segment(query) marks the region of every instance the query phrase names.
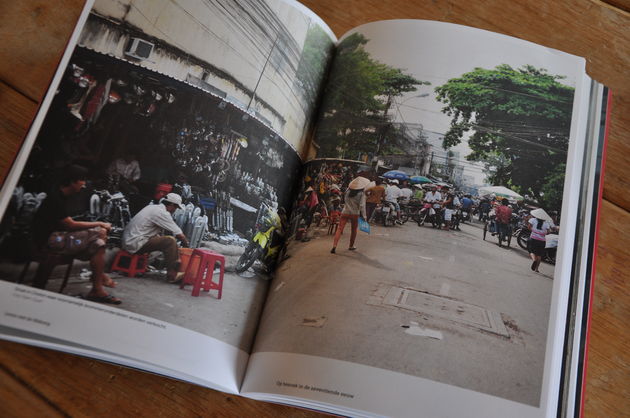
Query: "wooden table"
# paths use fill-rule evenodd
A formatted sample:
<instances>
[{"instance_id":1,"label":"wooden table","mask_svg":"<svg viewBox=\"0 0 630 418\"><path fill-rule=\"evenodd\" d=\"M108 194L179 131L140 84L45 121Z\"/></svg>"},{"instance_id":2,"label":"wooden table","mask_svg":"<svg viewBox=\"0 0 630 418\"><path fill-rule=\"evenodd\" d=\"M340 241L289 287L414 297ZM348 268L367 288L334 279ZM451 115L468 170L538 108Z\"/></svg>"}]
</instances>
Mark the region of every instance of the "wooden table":
<instances>
[{"instance_id":1,"label":"wooden table","mask_svg":"<svg viewBox=\"0 0 630 418\"><path fill-rule=\"evenodd\" d=\"M305 4L322 17L338 35L360 24L376 20L402 18L432 19L468 25L514 36L586 57L588 70L591 76L611 87L615 94L609 138L592 318L586 391L585 415L595 417L618 417L630 413L630 341L627 322L630 318L630 213L630 176L627 172L630 162L630 0L537 0L525 1L497 0L474 1L466 0L306 0ZM75 415L108 416L121 414L243 416L317 416L317 413L264 403L224 394L166 378L74 356L0 341L0 391L4 416ZM82 7L82 0L21 0L1 2L0 12L0 171L5 172L35 113Z\"/></svg>"}]
</instances>

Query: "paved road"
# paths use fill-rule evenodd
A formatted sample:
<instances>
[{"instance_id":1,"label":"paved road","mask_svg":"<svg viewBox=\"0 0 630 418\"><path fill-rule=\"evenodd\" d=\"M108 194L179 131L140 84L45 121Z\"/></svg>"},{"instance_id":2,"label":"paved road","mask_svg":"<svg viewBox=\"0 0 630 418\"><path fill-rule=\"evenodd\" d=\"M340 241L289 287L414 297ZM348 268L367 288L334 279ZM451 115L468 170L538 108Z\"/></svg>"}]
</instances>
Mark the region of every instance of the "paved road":
<instances>
[{"instance_id":1,"label":"paved road","mask_svg":"<svg viewBox=\"0 0 630 418\"><path fill-rule=\"evenodd\" d=\"M332 239L322 228L309 243L294 242L290 248L291 258L283 263L271 288L257 342L257 351L286 351L344 360L427 378L533 405L539 403L552 281L553 266L541 264L541 274L531 272L526 252L520 248L504 249L497 247L495 239L483 241L480 225L463 225L461 231L443 231L408 223L402 226L388 228L373 226L371 235L359 233L356 251L347 251L349 233L344 235L335 255L329 253ZM470 323L491 311L498 317L502 331L483 329ZM448 317L454 303L456 312ZM473 321L458 320L460 315Z\"/></svg>"}]
</instances>

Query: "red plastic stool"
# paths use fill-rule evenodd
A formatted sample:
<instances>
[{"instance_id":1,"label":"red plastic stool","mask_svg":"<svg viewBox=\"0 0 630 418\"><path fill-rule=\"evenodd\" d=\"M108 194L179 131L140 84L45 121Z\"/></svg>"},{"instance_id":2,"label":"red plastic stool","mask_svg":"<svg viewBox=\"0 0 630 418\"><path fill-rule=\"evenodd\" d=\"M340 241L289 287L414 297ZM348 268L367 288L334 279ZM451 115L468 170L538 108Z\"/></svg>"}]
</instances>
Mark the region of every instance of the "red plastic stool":
<instances>
[{"instance_id":1,"label":"red plastic stool","mask_svg":"<svg viewBox=\"0 0 630 418\"><path fill-rule=\"evenodd\" d=\"M116 255L111 268L111 271L117 271L125 273L129 277L134 277L139 274L146 273L148 262L148 254L131 254L126 251L121 249Z\"/></svg>"},{"instance_id":2,"label":"red plastic stool","mask_svg":"<svg viewBox=\"0 0 630 418\"><path fill-rule=\"evenodd\" d=\"M180 289L183 289L188 283L193 285L191 296L199 296L200 290L207 292L214 289L219 291L217 298L221 299L224 274L225 260L224 256L218 253L205 249L194 249L189 262L183 279L180 285ZM220 272L218 284L212 281L214 269L217 262L220 263ZM196 272L193 266L198 263L193 262L195 257L199 257L199 262Z\"/></svg>"}]
</instances>

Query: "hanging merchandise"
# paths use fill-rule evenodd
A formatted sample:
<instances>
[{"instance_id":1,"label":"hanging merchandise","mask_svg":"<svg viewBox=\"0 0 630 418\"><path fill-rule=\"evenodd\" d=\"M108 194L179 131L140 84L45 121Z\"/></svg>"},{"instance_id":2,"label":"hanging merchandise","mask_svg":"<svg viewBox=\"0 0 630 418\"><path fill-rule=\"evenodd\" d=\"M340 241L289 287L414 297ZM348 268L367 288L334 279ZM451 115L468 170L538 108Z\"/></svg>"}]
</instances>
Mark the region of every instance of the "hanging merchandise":
<instances>
[{"instance_id":1,"label":"hanging merchandise","mask_svg":"<svg viewBox=\"0 0 630 418\"><path fill-rule=\"evenodd\" d=\"M76 117L83 122L83 117L81 113L81 110L90 93L94 88L97 84L96 80L92 76L88 75L81 75L76 81L78 85L81 89L82 95L78 97L78 101L74 102L69 102L68 107L71 114Z\"/></svg>"},{"instance_id":2,"label":"hanging merchandise","mask_svg":"<svg viewBox=\"0 0 630 418\"><path fill-rule=\"evenodd\" d=\"M74 130L84 132L97 121L103 108L108 102L112 79L108 79L105 83L100 84L89 93L89 97L81 109L81 121Z\"/></svg>"}]
</instances>

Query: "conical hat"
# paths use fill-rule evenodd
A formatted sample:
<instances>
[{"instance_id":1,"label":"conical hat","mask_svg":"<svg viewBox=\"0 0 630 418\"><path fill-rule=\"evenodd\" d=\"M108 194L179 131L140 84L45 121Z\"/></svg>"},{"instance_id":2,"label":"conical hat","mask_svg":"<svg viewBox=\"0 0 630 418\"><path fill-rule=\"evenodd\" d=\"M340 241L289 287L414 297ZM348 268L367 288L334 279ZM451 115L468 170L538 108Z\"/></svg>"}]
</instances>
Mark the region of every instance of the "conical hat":
<instances>
[{"instance_id":1,"label":"conical hat","mask_svg":"<svg viewBox=\"0 0 630 418\"><path fill-rule=\"evenodd\" d=\"M552 218L541 208L540 208L533 210L529 213L536 218L545 221L553 222Z\"/></svg>"},{"instance_id":2,"label":"conical hat","mask_svg":"<svg viewBox=\"0 0 630 418\"><path fill-rule=\"evenodd\" d=\"M365 188L371 182L367 178L359 176L352 180L349 185L349 189L354 190L361 190Z\"/></svg>"}]
</instances>

